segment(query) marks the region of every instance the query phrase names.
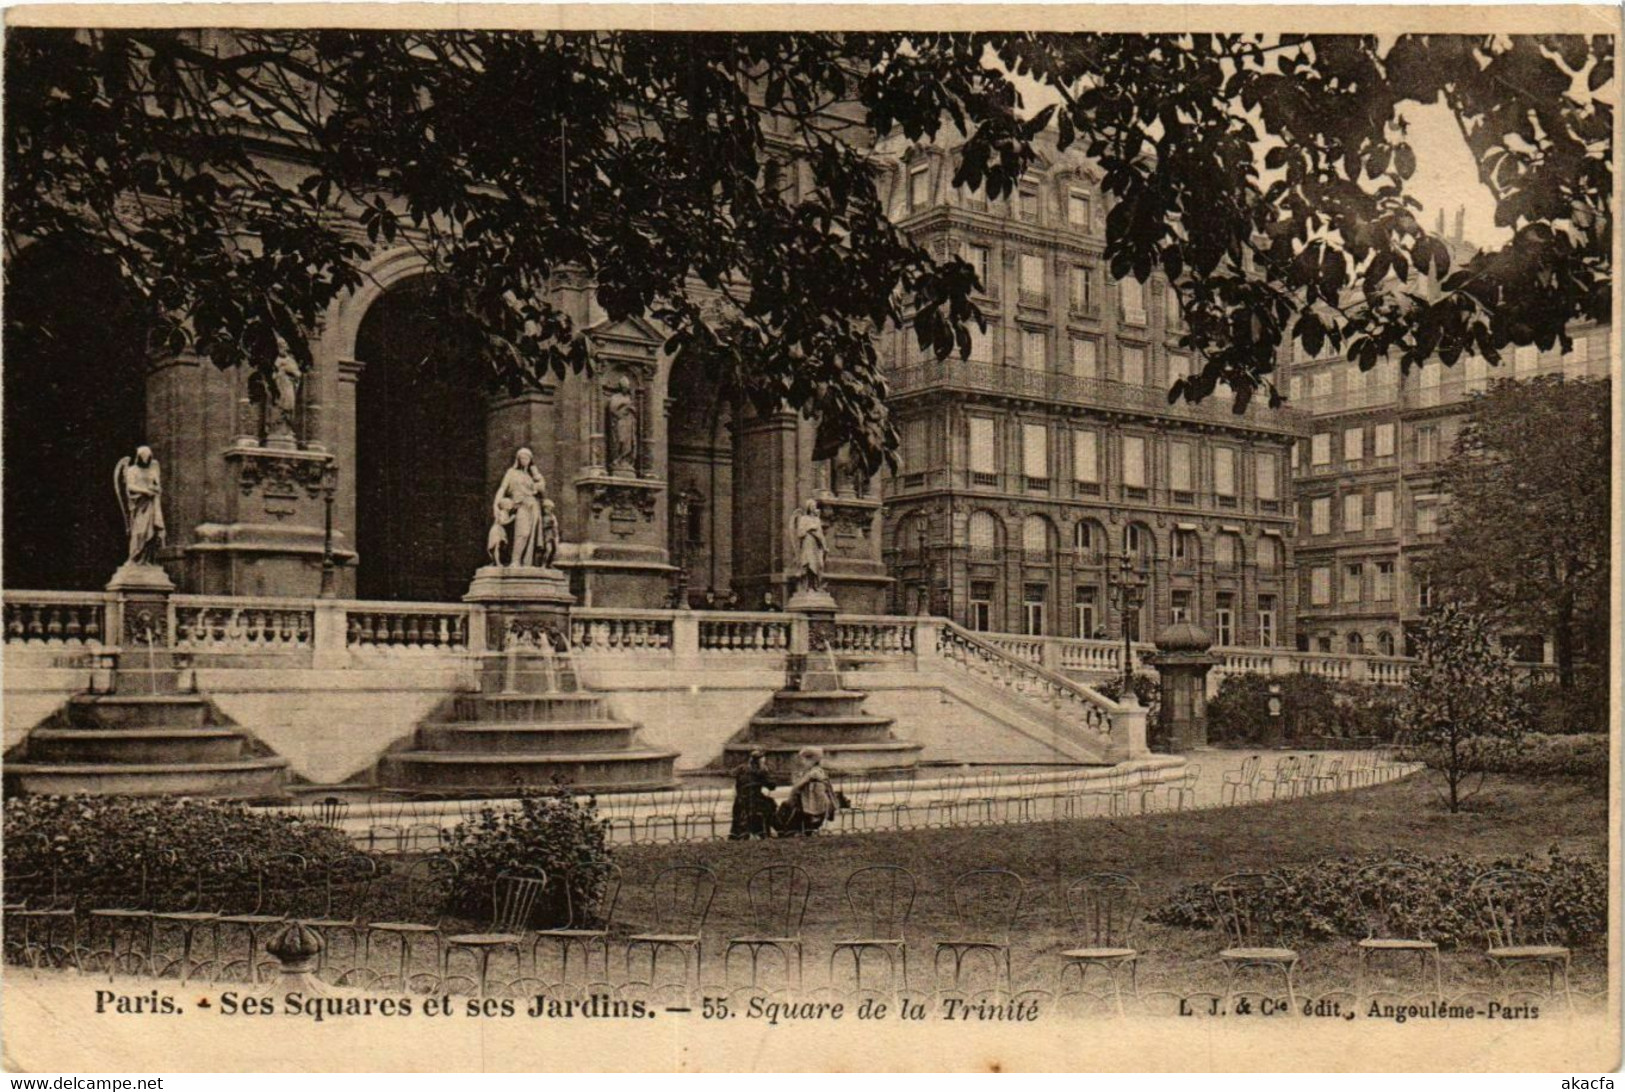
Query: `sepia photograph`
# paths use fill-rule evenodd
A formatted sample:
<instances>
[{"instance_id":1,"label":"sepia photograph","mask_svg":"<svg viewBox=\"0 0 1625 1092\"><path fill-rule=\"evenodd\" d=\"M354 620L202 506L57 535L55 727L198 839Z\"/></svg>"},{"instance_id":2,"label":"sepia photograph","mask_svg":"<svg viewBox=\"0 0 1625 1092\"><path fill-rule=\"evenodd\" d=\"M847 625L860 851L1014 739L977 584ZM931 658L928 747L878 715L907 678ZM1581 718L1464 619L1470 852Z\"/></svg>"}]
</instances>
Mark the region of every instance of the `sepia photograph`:
<instances>
[{"instance_id":1,"label":"sepia photograph","mask_svg":"<svg viewBox=\"0 0 1625 1092\"><path fill-rule=\"evenodd\" d=\"M188 6L8 8L3 36L3 421L3 1066L12 1073L729 1071L1615 1071L1620 1063L1618 726L1615 243L1618 8L1528 8Z\"/></svg>"}]
</instances>

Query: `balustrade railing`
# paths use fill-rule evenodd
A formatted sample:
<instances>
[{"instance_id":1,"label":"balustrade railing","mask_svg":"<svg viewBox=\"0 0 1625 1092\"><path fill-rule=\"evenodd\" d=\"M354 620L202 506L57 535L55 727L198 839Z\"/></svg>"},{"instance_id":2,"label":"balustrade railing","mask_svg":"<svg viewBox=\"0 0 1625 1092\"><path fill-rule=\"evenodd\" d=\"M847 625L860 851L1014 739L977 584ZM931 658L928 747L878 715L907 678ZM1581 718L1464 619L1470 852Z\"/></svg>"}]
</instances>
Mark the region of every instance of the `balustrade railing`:
<instances>
[{"instance_id":1,"label":"balustrade railing","mask_svg":"<svg viewBox=\"0 0 1625 1092\"><path fill-rule=\"evenodd\" d=\"M712 614L701 615L698 624L698 648L705 652L783 652L790 648L792 621L782 613L730 613L722 615Z\"/></svg>"},{"instance_id":2,"label":"balustrade railing","mask_svg":"<svg viewBox=\"0 0 1625 1092\"><path fill-rule=\"evenodd\" d=\"M428 652L445 653L466 651L469 646L469 609L457 607L439 607L411 604L386 604L357 602L345 604L345 644L350 650L393 653Z\"/></svg>"},{"instance_id":3,"label":"balustrade railing","mask_svg":"<svg viewBox=\"0 0 1625 1092\"><path fill-rule=\"evenodd\" d=\"M937 627L937 654L967 672L1033 703L1047 707L1065 722L1103 737L1110 737L1112 703L1097 692L1060 674L1013 654L952 622L940 621Z\"/></svg>"},{"instance_id":4,"label":"balustrade railing","mask_svg":"<svg viewBox=\"0 0 1625 1092\"><path fill-rule=\"evenodd\" d=\"M885 616L843 616L837 618L834 634L835 651L846 653L897 656L915 654L916 619Z\"/></svg>"},{"instance_id":5,"label":"balustrade railing","mask_svg":"<svg viewBox=\"0 0 1625 1092\"><path fill-rule=\"evenodd\" d=\"M106 642L106 597L103 593L49 592L7 592L4 596L4 643L40 647L73 648L99 647Z\"/></svg>"},{"instance_id":6,"label":"balustrade railing","mask_svg":"<svg viewBox=\"0 0 1625 1092\"><path fill-rule=\"evenodd\" d=\"M671 650L673 646L673 612L656 610L644 611L620 611L601 609L583 609L572 612L571 643L576 651L587 653L633 653Z\"/></svg>"},{"instance_id":7,"label":"balustrade railing","mask_svg":"<svg viewBox=\"0 0 1625 1092\"><path fill-rule=\"evenodd\" d=\"M285 652L310 650L313 646L316 614L308 602L230 597L173 596L169 602L171 648L196 652Z\"/></svg>"}]
</instances>

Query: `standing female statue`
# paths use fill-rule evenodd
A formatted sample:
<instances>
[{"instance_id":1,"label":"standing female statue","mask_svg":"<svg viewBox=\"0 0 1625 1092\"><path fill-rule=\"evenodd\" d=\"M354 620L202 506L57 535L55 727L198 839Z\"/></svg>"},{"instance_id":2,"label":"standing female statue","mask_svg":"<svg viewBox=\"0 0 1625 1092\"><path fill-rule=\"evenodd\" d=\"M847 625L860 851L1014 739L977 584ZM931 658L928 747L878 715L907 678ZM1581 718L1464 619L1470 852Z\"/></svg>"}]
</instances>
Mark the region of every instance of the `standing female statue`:
<instances>
[{"instance_id":1,"label":"standing female statue","mask_svg":"<svg viewBox=\"0 0 1625 1092\"><path fill-rule=\"evenodd\" d=\"M817 499L809 498L795 515L792 524L792 538L797 543L796 591L821 591L827 550L825 534Z\"/></svg>"},{"instance_id":2,"label":"standing female statue","mask_svg":"<svg viewBox=\"0 0 1625 1092\"><path fill-rule=\"evenodd\" d=\"M637 468L637 452L638 410L629 378L622 374L611 387L612 392L605 406L606 432L608 443L607 464L611 470Z\"/></svg>"},{"instance_id":3,"label":"standing female statue","mask_svg":"<svg viewBox=\"0 0 1625 1092\"><path fill-rule=\"evenodd\" d=\"M509 567L533 567L542 513L541 501L546 495L545 479L533 463L533 454L529 448L520 448L516 453L513 464L505 472L493 503L493 513L498 525L505 525L511 520L513 538L509 558Z\"/></svg>"}]
</instances>

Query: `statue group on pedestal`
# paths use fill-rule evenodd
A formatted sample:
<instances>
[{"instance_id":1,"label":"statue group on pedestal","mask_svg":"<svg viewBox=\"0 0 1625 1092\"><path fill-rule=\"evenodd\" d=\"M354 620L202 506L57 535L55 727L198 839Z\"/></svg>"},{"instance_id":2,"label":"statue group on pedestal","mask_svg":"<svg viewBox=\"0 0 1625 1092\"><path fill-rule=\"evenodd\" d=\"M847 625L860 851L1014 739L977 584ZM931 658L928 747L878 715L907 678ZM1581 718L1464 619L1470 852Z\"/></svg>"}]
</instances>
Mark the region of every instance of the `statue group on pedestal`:
<instances>
[{"instance_id":1,"label":"statue group on pedestal","mask_svg":"<svg viewBox=\"0 0 1625 1092\"><path fill-rule=\"evenodd\" d=\"M116 465L114 483L128 537L128 562L147 565L158 565L158 550L164 545L166 532L161 505L161 468L149 446L142 445L137 448L133 461L129 456L122 457Z\"/></svg>"},{"instance_id":2,"label":"statue group on pedestal","mask_svg":"<svg viewBox=\"0 0 1625 1092\"><path fill-rule=\"evenodd\" d=\"M528 448L520 448L516 453L514 462L505 472L493 503L493 522L488 535L487 550L494 565L504 566L503 555L507 555L507 567L532 567L551 568L556 557L559 539L559 527L552 500L547 498L545 478L534 464L533 452Z\"/></svg>"}]
</instances>

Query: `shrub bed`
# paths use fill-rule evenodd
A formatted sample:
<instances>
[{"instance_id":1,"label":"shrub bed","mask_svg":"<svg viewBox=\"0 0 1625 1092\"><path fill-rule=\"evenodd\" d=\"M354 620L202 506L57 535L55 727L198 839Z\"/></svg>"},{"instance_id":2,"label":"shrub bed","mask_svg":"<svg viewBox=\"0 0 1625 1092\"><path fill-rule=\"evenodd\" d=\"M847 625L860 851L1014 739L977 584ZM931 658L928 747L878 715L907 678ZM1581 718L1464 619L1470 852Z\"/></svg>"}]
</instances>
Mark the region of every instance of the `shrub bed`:
<instances>
[{"instance_id":1,"label":"shrub bed","mask_svg":"<svg viewBox=\"0 0 1625 1092\"><path fill-rule=\"evenodd\" d=\"M1542 735L1528 734L1523 736L1515 750L1476 751L1468 748L1463 768L1474 773L1492 773L1531 777L1562 777L1606 786L1611 768L1610 740L1606 735L1584 734ZM1425 762L1435 757L1425 748L1412 746L1406 750L1408 755Z\"/></svg>"},{"instance_id":2,"label":"shrub bed","mask_svg":"<svg viewBox=\"0 0 1625 1092\"><path fill-rule=\"evenodd\" d=\"M565 883L578 905L591 903L607 880L611 864L606 822L598 817L595 800L578 800L563 789L521 789L516 806L500 808L489 806L448 832L444 853L458 868L448 912L478 920L491 914L496 881L504 873L532 876L545 875L550 881L534 906L531 924L539 928L566 925L569 914Z\"/></svg>"},{"instance_id":3,"label":"shrub bed","mask_svg":"<svg viewBox=\"0 0 1625 1092\"><path fill-rule=\"evenodd\" d=\"M9 896L47 894L54 880L58 894L76 896L80 908L130 906L144 885L157 906L177 906L195 885L200 863L222 849L236 852L242 863L221 867L212 879L233 886L252 883L260 861L273 854L297 853L321 867L357 858L357 851L341 832L292 816L254 810L237 803L179 798L36 796L5 800L3 826L5 871Z\"/></svg>"},{"instance_id":4,"label":"shrub bed","mask_svg":"<svg viewBox=\"0 0 1625 1092\"><path fill-rule=\"evenodd\" d=\"M1543 862L1527 855L1516 860L1478 861L1455 854L1436 858L1404 851L1390 856L1318 861L1312 865L1271 870L1282 883L1274 898L1254 908L1283 938L1309 941L1367 937L1368 908L1362 902L1372 891L1356 882L1362 869L1390 861L1418 868L1416 874L1386 874L1381 881L1392 916L1389 924L1396 934L1435 941L1443 950L1482 945L1481 905L1467 896L1475 878L1500 867L1531 871L1549 881L1551 894L1546 921L1555 941L1575 947L1602 941L1606 929L1609 886L1606 862L1564 855L1554 848ZM1209 885L1187 885L1146 917L1153 923L1193 929L1220 928L1216 905Z\"/></svg>"}]
</instances>

